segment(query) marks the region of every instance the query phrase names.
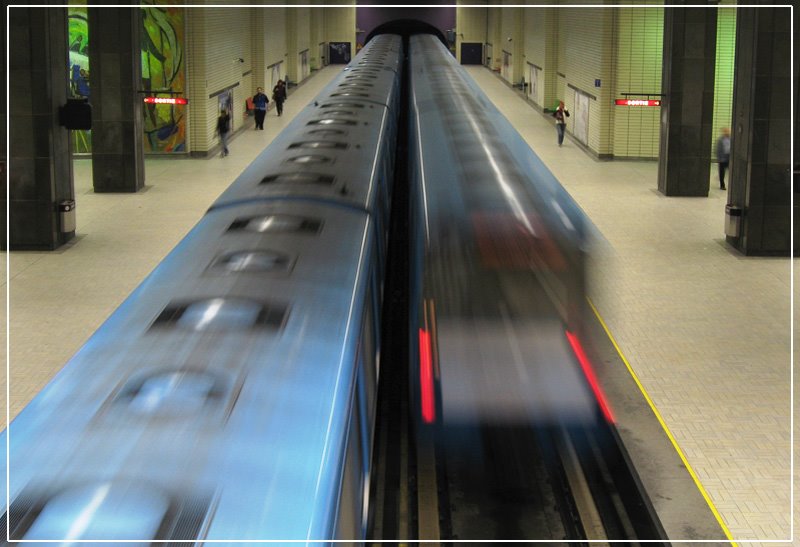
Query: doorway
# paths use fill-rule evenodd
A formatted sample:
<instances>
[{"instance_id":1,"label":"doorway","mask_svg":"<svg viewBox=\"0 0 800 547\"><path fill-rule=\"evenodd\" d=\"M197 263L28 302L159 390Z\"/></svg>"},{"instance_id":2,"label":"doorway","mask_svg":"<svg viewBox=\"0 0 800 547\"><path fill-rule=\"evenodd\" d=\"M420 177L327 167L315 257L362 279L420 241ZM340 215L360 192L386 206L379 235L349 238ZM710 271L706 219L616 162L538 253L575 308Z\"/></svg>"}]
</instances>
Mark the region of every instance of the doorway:
<instances>
[{"instance_id":1,"label":"doorway","mask_svg":"<svg viewBox=\"0 0 800 547\"><path fill-rule=\"evenodd\" d=\"M575 118L573 130L574 135L578 141L588 146L588 131L589 121L590 97L587 95L578 91L575 91L574 106L575 114Z\"/></svg>"},{"instance_id":2,"label":"doorway","mask_svg":"<svg viewBox=\"0 0 800 547\"><path fill-rule=\"evenodd\" d=\"M468 65L482 65L482 60L483 48L482 43L471 43L461 42L461 64Z\"/></svg>"}]
</instances>

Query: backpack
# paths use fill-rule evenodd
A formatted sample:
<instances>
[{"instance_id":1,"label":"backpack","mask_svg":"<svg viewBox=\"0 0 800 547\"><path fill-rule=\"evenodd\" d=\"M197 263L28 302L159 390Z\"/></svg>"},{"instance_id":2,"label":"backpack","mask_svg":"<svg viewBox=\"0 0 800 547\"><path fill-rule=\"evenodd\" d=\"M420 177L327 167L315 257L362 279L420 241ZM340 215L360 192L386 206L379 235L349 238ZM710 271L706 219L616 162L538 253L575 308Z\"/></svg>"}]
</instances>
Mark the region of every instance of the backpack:
<instances>
[{"instance_id":1,"label":"backpack","mask_svg":"<svg viewBox=\"0 0 800 547\"><path fill-rule=\"evenodd\" d=\"M221 116L218 120L217 126L219 133L226 133L229 131L230 123L230 118L227 116Z\"/></svg>"}]
</instances>

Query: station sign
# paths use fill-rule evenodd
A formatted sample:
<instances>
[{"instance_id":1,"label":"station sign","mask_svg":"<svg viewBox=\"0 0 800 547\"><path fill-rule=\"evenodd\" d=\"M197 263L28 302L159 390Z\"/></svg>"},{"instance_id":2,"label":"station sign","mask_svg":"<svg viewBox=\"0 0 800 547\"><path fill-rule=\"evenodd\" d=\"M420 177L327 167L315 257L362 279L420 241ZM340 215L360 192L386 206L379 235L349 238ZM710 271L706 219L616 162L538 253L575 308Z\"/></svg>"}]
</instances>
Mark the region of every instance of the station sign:
<instances>
[{"instance_id":1,"label":"station sign","mask_svg":"<svg viewBox=\"0 0 800 547\"><path fill-rule=\"evenodd\" d=\"M650 99L616 99L614 103L618 106L661 106L661 100L657 99L654 100Z\"/></svg>"},{"instance_id":2,"label":"station sign","mask_svg":"<svg viewBox=\"0 0 800 547\"><path fill-rule=\"evenodd\" d=\"M144 97L144 103L151 104L173 104L184 105L188 104L188 99L181 97Z\"/></svg>"}]
</instances>

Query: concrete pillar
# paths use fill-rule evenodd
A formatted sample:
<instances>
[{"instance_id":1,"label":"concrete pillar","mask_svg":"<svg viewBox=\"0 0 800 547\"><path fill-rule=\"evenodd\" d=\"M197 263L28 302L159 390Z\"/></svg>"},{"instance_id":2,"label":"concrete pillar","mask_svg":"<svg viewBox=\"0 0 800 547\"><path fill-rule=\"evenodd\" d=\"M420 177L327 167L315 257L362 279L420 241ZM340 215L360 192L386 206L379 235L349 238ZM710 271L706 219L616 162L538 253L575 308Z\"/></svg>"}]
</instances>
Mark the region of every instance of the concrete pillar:
<instances>
[{"instance_id":1,"label":"concrete pillar","mask_svg":"<svg viewBox=\"0 0 800 547\"><path fill-rule=\"evenodd\" d=\"M791 221L790 217L791 181L790 163L792 122L791 113L791 49L790 8L759 8L740 8L737 19L736 58L733 104L733 122L731 146L729 202L743 209L742 224L739 236L727 237L727 241L746 255L787 255L790 251Z\"/></svg>"},{"instance_id":2,"label":"concrete pillar","mask_svg":"<svg viewBox=\"0 0 800 547\"><path fill-rule=\"evenodd\" d=\"M67 9L55 7L30 8L26 7L10 7L10 93L9 224L9 240L11 250L53 250L74 237L74 231L63 232L57 207L61 201L74 199L73 175L71 158L70 132L59 125L58 110L67 100L68 76ZM4 248L6 239L3 232L2 243ZM6 205L4 196L2 206L4 210Z\"/></svg>"},{"instance_id":3,"label":"concrete pillar","mask_svg":"<svg viewBox=\"0 0 800 547\"><path fill-rule=\"evenodd\" d=\"M89 49L91 92L90 102L93 109L92 142L93 183L95 192L136 192L144 187L143 136L143 95L138 92L142 89L140 36L142 31L141 12L139 8L96 8L90 6L88 10L91 37Z\"/></svg>"},{"instance_id":4,"label":"concrete pillar","mask_svg":"<svg viewBox=\"0 0 800 547\"><path fill-rule=\"evenodd\" d=\"M663 94L658 182L658 190L668 196L707 196L709 188L710 144L712 140L717 15L717 10L709 8L673 8L664 9L664 23L662 85Z\"/></svg>"},{"instance_id":5,"label":"concrete pillar","mask_svg":"<svg viewBox=\"0 0 800 547\"><path fill-rule=\"evenodd\" d=\"M541 8L544 25L545 35L544 40L545 62L541 75L545 80L539 84L544 86L543 101L541 107L546 108L552 108L559 102L558 85L558 52L559 10L556 8Z\"/></svg>"},{"instance_id":6,"label":"concrete pillar","mask_svg":"<svg viewBox=\"0 0 800 547\"><path fill-rule=\"evenodd\" d=\"M6 132L2 132L2 136L0 136L0 180L6 180L7 165L8 159L6 151L7 147L7 137ZM2 58L6 58L6 48L7 38L6 33L7 25L6 10L0 10L3 13L0 16L2 28L0 31L0 52ZM0 104L7 104L6 86L5 85L0 93ZM0 121L3 125L3 127L7 127L7 113L4 108L0 114ZM6 209L4 201L1 216L3 226L7 226ZM2 236L3 243L0 246L5 251L6 234L3 231Z\"/></svg>"}]
</instances>

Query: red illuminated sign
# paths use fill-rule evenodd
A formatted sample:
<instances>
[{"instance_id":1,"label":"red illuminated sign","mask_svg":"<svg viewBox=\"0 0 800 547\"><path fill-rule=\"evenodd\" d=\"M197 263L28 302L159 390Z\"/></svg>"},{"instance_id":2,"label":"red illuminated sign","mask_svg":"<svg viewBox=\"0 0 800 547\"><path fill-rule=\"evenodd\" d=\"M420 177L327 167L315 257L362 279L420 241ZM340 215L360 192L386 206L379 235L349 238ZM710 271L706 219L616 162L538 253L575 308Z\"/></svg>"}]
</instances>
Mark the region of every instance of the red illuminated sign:
<instances>
[{"instance_id":1,"label":"red illuminated sign","mask_svg":"<svg viewBox=\"0 0 800 547\"><path fill-rule=\"evenodd\" d=\"M661 106L661 100L641 99L616 99L615 104L619 106Z\"/></svg>"},{"instance_id":2,"label":"red illuminated sign","mask_svg":"<svg viewBox=\"0 0 800 547\"><path fill-rule=\"evenodd\" d=\"M188 104L188 99L181 97L170 98L160 97L145 97L143 102L150 104L175 104L184 105Z\"/></svg>"}]
</instances>

